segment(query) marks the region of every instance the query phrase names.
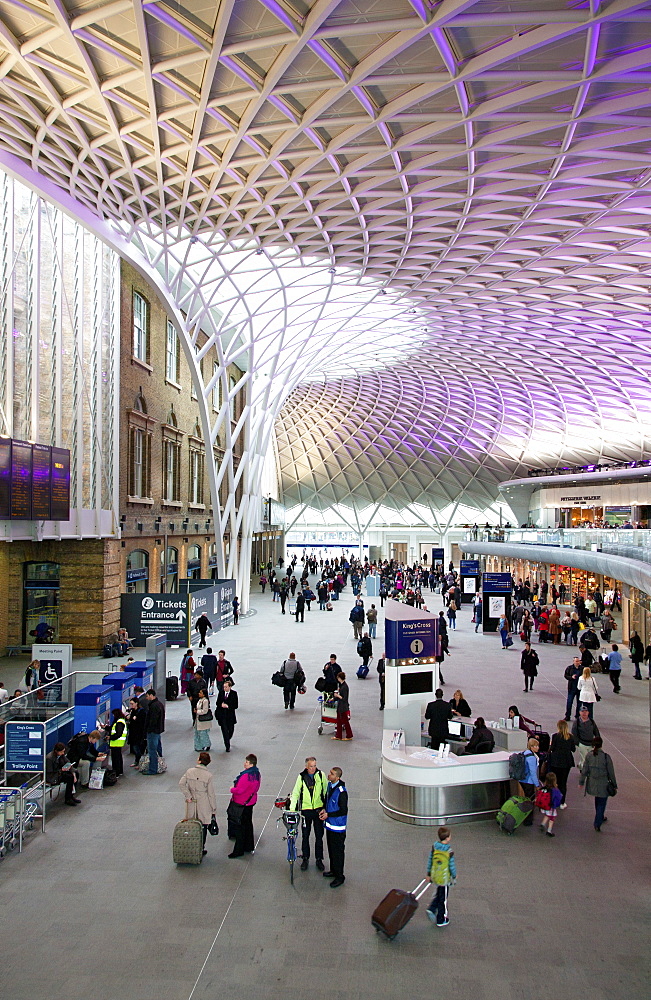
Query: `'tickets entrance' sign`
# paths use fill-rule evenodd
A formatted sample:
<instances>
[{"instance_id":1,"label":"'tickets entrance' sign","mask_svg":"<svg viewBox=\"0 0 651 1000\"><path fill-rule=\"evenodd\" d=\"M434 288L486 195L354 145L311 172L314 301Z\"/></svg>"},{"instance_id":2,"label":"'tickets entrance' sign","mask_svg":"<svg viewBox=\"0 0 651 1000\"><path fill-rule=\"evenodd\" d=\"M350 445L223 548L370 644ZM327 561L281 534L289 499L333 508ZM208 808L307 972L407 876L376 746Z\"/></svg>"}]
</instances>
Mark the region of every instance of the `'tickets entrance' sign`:
<instances>
[{"instance_id":1,"label":"'tickets entrance' sign","mask_svg":"<svg viewBox=\"0 0 651 1000\"><path fill-rule=\"evenodd\" d=\"M121 625L128 630L128 634L136 638L143 645L147 637L160 633L166 634L168 642L184 645L188 644L188 606L190 595L186 594L122 594L121 599Z\"/></svg>"}]
</instances>

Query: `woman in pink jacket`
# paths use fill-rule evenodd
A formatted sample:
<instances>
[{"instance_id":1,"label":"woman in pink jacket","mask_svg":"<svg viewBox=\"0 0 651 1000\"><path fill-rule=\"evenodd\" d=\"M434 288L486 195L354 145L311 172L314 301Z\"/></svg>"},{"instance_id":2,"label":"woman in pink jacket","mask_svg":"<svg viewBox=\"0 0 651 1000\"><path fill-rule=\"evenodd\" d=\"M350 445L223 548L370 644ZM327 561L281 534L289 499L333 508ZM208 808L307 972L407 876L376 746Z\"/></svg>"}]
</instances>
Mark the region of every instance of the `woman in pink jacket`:
<instances>
[{"instance_id":1,"label":"woman in pink jacket","mask_svg":"<svg viewBox=\"0 0 651 1000\"><path fill-rule=\"evenodd\" d=\"M257 758L254 754L250 754L245 757L244 769L236 778L231 789L231 801L227 809L228 823L228 837L235 840L233 851L227 856L232 859L254 851L254 835L252 821L252 814L253 808L257 801L257 795L261 781L261 776L257 766Z\"/></svg>"}]
</instances>

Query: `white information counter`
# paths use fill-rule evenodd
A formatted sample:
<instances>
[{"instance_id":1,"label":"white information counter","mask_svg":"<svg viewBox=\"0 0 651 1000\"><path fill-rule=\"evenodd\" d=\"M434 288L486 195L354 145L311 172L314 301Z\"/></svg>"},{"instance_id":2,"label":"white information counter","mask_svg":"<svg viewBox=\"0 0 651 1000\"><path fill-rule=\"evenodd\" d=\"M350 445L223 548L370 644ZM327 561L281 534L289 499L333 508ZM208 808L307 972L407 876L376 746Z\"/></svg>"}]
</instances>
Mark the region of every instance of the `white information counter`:
<instances>
[{"instance_id":1,"label":"white information counter","mask_svg":"<svg viewBox=\"0 0 651 1000\"><path fill-rule=\"evenodd\" d=\"M439 761L432 750L418 746L406 746L403 735L397 748L392 746L395 734L394 730L383 730L380 803L386 814L400 822L425 826L482 820L491 817L512 792L508 771L509 752L499 751L488 754L457 756L451 753L448 758Z\"/></svg>"}]
</instances>

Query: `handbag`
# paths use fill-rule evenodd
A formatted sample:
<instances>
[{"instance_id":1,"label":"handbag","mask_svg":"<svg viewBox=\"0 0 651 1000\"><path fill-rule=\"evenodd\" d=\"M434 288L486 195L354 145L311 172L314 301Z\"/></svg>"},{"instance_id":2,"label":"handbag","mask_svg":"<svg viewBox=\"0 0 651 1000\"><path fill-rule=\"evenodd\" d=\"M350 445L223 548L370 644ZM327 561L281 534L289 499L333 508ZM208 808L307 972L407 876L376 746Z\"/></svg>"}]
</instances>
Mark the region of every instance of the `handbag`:
<instances>
[{"instance_id":1,"label":"handbag","mask_svg":"<svg viewBox=\"0 0 651 1000\"><path fill-rule=\"evenodd\" d=\"M319 692L324 692L326 689L326 682L325 677L319 677L316 681L314 687Z\"/></svg>"},{"instance_id":2,"label":"handbag","mask_svg":"<svg viewBox=\"0 0 651 1000\"><path fill-rule=\"evenodd\" d=\"M240 824L243 815L244 805L231 801L228 806L227 811L227 816L230 821L236 824Z\"/></svg>"},{"instance_id":3,"label":"handbag","mask_svg":"<svg viewBox=\"0 0 651 1000\"><path fill-rule=\"evenodd\" d=\"M219 829L216 818L215 814L213 814L211 820L210 824L208 826L208 833L212 836L217 836L219 833Z\"/></svg>"},{"instance_id":4,"label":"handbag","mask_svg":"<svg viewBox=\"0 0 651 1000\"><path fill-rule=\"evenodd\" d=\"M197 715L197 722L208 722L212 721L214 717L211 709L209 708L207 712Z\"/></svg>"}]
</instances>

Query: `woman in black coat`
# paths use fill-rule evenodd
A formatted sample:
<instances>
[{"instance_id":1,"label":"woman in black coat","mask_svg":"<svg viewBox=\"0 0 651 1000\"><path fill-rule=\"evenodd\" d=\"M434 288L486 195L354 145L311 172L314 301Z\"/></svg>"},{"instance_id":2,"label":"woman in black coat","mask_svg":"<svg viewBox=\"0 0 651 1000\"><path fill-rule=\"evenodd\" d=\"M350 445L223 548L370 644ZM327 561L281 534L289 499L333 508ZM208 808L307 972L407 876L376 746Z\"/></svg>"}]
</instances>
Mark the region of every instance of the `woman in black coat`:
<instances>
[{"instance_id":1,"label":"woman in black coat","mask_svg":"<svg viewBox=\"0 0 651 1000\"><path fill-rule=\"evenodd\" d=\"M127 715L128 735L128 742L130 746L130 750L134 755L135 761L129 766L134 767L138 767L142 755L146 746L146 728L147 712L140 704L137 698L131 698L129 702L129 710Z\"/></svg>"},{"instance_id":2,"label":"woman in black coat","mask_svg":"<svg viewBox=\"0 0 651 1000\"><path fill-rule=\"evenodd\" d=\"M577 744L569 729L567 721L564 719L557 722L557 732L553 734L550 745L550 752L548 762L548 770L556 774L558 788L564 796L560 808L566 809L566 798L567 782L570 770L575 766L573 754L577 748Z\"/></svg>"},{"instance_id":3,"label":"woman in black coat","mask_svg":"<svg viewBox=\"0 0 651 1000\"><path fill-rule=\"evenodd\" d=\"M233 687L233 683L230 677L225 677L223 684L223 690L218 693L215 709L216 718L222 732L223 739L226 752L230 752L230 742L233 736L235 726L237 722L236 711L239 706L238 694Z\"/></svg>"},{"instance_id":4,"label":"woman in black coat","mask_svg":"<svg viewBox=\"0 0 651 1000\"><path fill-rule=\"evenodd\" d=\"M449 703L454 715L467 718L471 717L471 708L460 690L456 690L453 697Z\"/></svg>"},{"instance_id":5,"label":"woman in black coat","mask_svg":"<svg viewBox=\"0 0 651 1000\"><path fill-rule=\"evenodd\" d=\"M629 644L630 656L634 666L634 679L642 679L640 665L644 658L644 646L642 641L637 632L634 630L630 637Z\"/></svg>"},{"instance_id":6,"label":"woman in black coat","mask_svg":"<svg viewBox=\"0 0 651 1000\"><path fill-rule=\"evenodd\" d=\"M524 674L524 680L525 686L524 691L533 690L534 680L538 673L537 668L539 661L538 655L536 651L532 650L530 642L526 642L521 655L521 668Z\"/></svg>"}]
</instances>

